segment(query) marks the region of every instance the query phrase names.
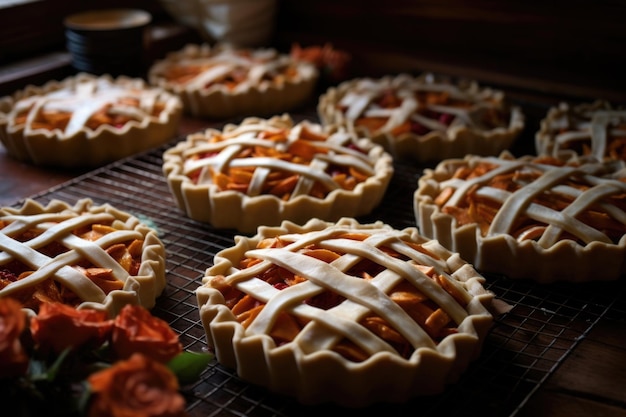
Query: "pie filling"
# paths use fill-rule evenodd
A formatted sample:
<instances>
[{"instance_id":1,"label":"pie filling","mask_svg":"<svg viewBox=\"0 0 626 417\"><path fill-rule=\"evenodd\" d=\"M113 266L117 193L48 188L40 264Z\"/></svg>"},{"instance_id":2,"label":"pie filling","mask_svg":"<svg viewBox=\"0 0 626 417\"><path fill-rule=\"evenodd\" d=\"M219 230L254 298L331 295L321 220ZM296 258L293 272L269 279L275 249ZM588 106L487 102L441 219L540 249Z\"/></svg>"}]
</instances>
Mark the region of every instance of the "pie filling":
<instances>
[{"instance_id":1,"label":"pie filling","mask_svg":"<svg viewBox=\"0 0 626 417\"><path fill-rule=\"evenodd\" d=\"M571 107L564 103L550 110L546 119L542 120L542 126L536 137L538 152L557 156L563 152L583 156L589 156L599 161L608 159L622 161L626 161L626 109L612 109L607 103L598 102L596 103Z\"/></svg>"},{"instance_id":2,"label":"pie filling","mask_svg":"<svg viewBox=\"0 0 626 417\"><path fill-rule=\"evenodd\" d=\"M462 123L467 126L482 130L489 130L505 125L507 121L497 109L489 106L492 102L485 101L481 104L488 106L482 111L471 114L474 104L468 97L448 91L416 91L411 94L405 94L387 89L378 92L371 100L368 108L353 119L354 126L363 126L375 134L383 132L389 132L394 136L398 136L404 133L413 133L417 135L425 135L433 131L445 131L455 124ZM347 95L340 103L340 109L350 118L359 112L355 109L365 97L361 95Z\"/></svg>"},{"instance_id":3,"label":"pie filling","mask_svg":"<svg viewBox=\"0 0 626 417\"><path fill-rule=\"evenodd\" d=\"M121 129L128 123L132 121L141 123L146 119L158 119L167 107L167 98L160 97L161 93L157 90L146 89L131 83L118 83L103 77L98 78L87 78L72 85L40 95L34 95L17 101L12 112L12 125L14 129L23 126L27 132L41 129L59 132L62 136L69 137L84 129L95 131L100 127L105 125L114 128Z\"/></svg>"},{"instance_id":4,"label":"pie filling","mask_svg":"<svg viewBox=\"0 0 626 417\"><path fill-rule=\"evenodd\" d=\"M247 124L230 131L211 135L204 144L199 144L185 153L184 172L195 184L215 184L220 191L237 191L249 196L272 195L286 201L303 195L324 199L334 189L354 190L356 186L375 174L373 164L366 152L355 143L351 143L349 135L340 133L329 136L315 129L311 124L304 123L292 128L273 127L261 123L257 124Z\"/></svg>"},{"instance_id":5,"label":"pie filling","mask_svg":"<svg viewBox=\"0 0 626 417\"><path fill-rule=\"evenodd\" d=\"M297 80L300 76L296 63L288 55L280 55L277 51L270 49L249 50L245 49L223 49L210 56L187 57L172 63L163 69L159 75L169 82L195 90L208 89L212 87L224 88L228 91L236 91L268 84L280 85L286 82Z\"/></svg>"},{"instance_id":6,"label":"pie filling","mask_svg":"<svg viewBox=\"0 0 626 417\"><path fill-rule=\"evenodd\" d=\"M286 234L262 239L237 262L230 275L219 274L208 278L207 285L221 292L225 304L245 330L245 338L261 334L268 334L277 346L294 343L306 354L324 349L334 351L350 362L362 362L378 352L388 352L409 360L420 347L435 348L446 337L459 332L458 325L470 315L467 308L473 297L462 282L451 276L452 272L446 261L422 242L413 241L404 233L383 229L369 229L357 230L346 227L333 227L301 234Z\"/></svg>"},{"instance_id":7,"label":"pie filling","mask_svg":"<svg viewBox=\"0 0 626 417\"><path fill-rule=\"evenodd\" d=\"M76 307L85 302L104 303L107 297L117 292L120 298L125 291L138 292L132 297L158 296L162 270L154 264L155 269L148 268L147 257L154 255L154 263L164 262L155 256L161 252L156 249L153 233L138 224L130 228L134 218L121 218L114 209L92 210L85 206L85 210L72 211L67 208L57 211L40 211L28 214L13 210L4 209L0 214L0 297L10 296L19 300L27 308L37 312L41 303L58 302ZM155 300L141 300L147 308ZM140 290L137 286L140 282L146 287ZM78 204L90 205L86 199Z\"/></svg>"},{"instance_id":8,"label":"pie filling","mask_svg":"<svg viewBox=\"0 0 626 417\"><path fill-rule=\"evenodd\" d=\"M502 94L489 90L479 90L475 85L467 88L440 81L431 76L420 80L400 76L394 79L385 79L378 82L369 79L359 80L336 103L337 108L351 124L367 128L373 134L386 133L396 137L406 133L411 133L421 136L433 132L446 132L459 126L463 126L480 131L489 131L499 128L508 128L511 117L510 112L504 107Z\"/></svg>"},{"instance_id":9,"label":"pie filling","mask_svg":"<svg viewBox=\"0 0 626 417\"><path fill-rule=\"evenodd\" d=\"M564 164L561 160L550 157L540 157L531 161L509 160L494 158L474 158L470 164L463 164L456 168L452 176L439 184L439 192L432 201L445 213L455 217L458 228L468 224L477 224L483 237L509 234L519 241L534 240L547 249L560 240L572 240L583 246L595 242L618 244L626 233L626 182L595 176L603 173L605 167L599 164L576 167Z\"/></svg>"}]
</instances>

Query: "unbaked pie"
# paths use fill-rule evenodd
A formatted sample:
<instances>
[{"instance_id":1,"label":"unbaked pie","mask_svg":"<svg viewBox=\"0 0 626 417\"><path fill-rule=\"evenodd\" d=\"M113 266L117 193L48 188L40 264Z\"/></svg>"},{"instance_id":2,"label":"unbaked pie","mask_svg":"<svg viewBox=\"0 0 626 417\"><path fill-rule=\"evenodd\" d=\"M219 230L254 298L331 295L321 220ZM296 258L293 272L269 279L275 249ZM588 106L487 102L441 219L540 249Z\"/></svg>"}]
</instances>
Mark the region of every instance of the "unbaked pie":
<instances>
[{"instance_id":1,"label":"unbaked pie","mask_svg":"<svg viewBox=\"0 0 626 417\"><path fill-rule=\"evenodd\" d=\"M271 48L259 49L236 48L224 45L210 46L206 44L198 45L191 44L179 51L170 53L165 59L156 62L149 70L148 78L151 84L160 86L180 96L188 113L195 116L216 119L223 119L238 116L270 116L291 110L310 99L316 85L319 73L314 65L302 60L298 60Z\"/></svg>"},{"instance_id":2,"label":"unbaked pie","mask_svg":"<svg viewBox=\"0 0 626 417\"><path fill-rule=\"evenodd\" d=\"M65 168L93 168L160 145L173 138L177 133L182 112L182 102L178 97L160 88L151 88L141 79L121 76L115 79L108 76L95 76L82 73L59 82L54 80L40 87L30 86L12 95L0 98L0 139L9 155L19 160L45 166Z\"/></svg>"},{"instance_id":3,"label":"unbaked pie","mask_svg":"<svg viewBox=\"0 0 626 417\"><path fill-rule=\"evenodd\" d=\"M520 108L509 104L502 91L480 87L476 82L466 81L454 82L446 78L429 73L416 77L405 74L384 77L379 79L361 78L347 81L329 89L320 98L318 105L318 114L324 124L338 123L356 130L359 135L369 137L386 148L395 158L410 159L422 162L430 162L468 154L487 155L496 155L509 148L523 130L525 120Z\"/></svg>"},{"instance_id":4,"label":"unbaked pie","mask_svg":"<svg viewBox=\"0 0 626 417\"><path fill-rule=\"evenodd\" d=\"M98 206L89 199L79 200L73 207L59 200L53 200L45 207L30 198L19 208L4 207L0 209L0 297L12 297L18 299L28 309L37 312L40 304L48 302L58 302L77 307L87 307L106 311L114 317L125 304L139 304L147 308L152 308L165 286L165 249L155 231L142 223L134 216L119 210L107 204Z\"/></svg>"},{"instance_id":5,"label":"unbaked pie","mask_svg":"<svg viewBox=\"0 0 626 417\"><path fill-rule=\"evenodd\" d=\"M434 169L427 169L418 181L418 188L415 193L414 208L418 228L425 236L436 239L449 249L459 253L480 271L503 274L512 278L526 278L541 282L615 280L626 271L626 178L616 176L613 167L605 163L593 163L579 164L572 160L567 163L549 156L514 158L506 152L498 157L467 156L463 159L451 159L443 161Z\"/></svg>"},{"instance_id":6,"label":"unbaked pie","mask_svg":"<svg viewBox=\"0 0 626 417\"><path fill-rule=\"evenodd\" d=\"M288 114L267 119L247 118L240 124L226 124L222 130L212 129L191 135L163 154L163 171L178 207L194 220L209 223L217 228L233 228L245 233L254 232L259 225L278 226L283 219L301 223L315 217L334 222L341 217L367 215L380 203L393 173L392 157L379 146L366 139L360 139L342 129L323 129L321 125L305 120L296 124Z\"/></svg>"},{"instance_id":7,"label":"unbaked pie","mask_svg":"<svg viewBox=\"0 0 626 417\"><path fill-rule=\"evenodd\" d=\"M563 101L557 106L550 108L546 116L541 122L541 126L535 137L535 145L537 153L563 158L568 156L593 158L598 161L611 160L626 161L626 108L618 108L605 101L595 101L597 102L572 105Z\"/></svg>"},{"instance_id":8,"label":"unbaked pie","mask_svg":"<svg viewBox=\"0 0 626 417\"><path fill-rule=\"evenodd\" d=\"M253 238L237 236L235 245L218 253L196 292L208 343L220 363L235 370L245 380L285 395L293 396L305 404L332 402L351 407L363 406L376 402L401 402L416 396L441 392L450 383L455 382L471 361L477 357L493 319L491 311L492 294L483 287L484 279L472 266L436 242L420 236L415 227L398 231L383 223L359 224L355 219L344 218L333 224L315 218L301 226L286 221L279 227L261 227Z\"/></svg>"}]
</instances>

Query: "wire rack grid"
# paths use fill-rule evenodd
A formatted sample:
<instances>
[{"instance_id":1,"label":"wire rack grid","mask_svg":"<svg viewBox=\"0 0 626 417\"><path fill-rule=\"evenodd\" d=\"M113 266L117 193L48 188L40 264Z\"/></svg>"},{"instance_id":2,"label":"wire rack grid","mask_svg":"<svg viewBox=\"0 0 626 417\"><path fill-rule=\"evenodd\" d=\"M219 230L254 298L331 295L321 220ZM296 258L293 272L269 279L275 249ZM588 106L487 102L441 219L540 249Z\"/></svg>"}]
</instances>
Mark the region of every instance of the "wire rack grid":
<instances>
[{"instance_id":1,"label":"wire rack grid","mask_svg":"<svg viewBox=\"0 0 626 417\"><path fill-rule=\"evenodd\" d=\"M400 416L407 415L438 416L471 415L514 416L600 319L614 311L615 305L625 292L623 283L602 283L578 285L559 284L547 285L495 276L487 276L487 287L500 300L514 307L498 317L484 344L480 357L470 365L459 381L438 396L420 397L404 404L379 404L360 411ZM199 318L195 292L207 267L211 265L215 254L234 243L234 231L216 229L189 219L176 207L161 171L163 151L174 144L170 144L98 169L33 197L42 204L58 199L71 203L83 198L90 198L97 204L107 203L133 214L157 230L167 250L167 286L152 313L167 321L178 333L185 349L192 351L206 350L205 333ZM198 382L183 388L190 416L284 416L345 415L348 411L332 405L304 406L289 398L274 394L240 380L234 372L213 361L207 368ZM379 219L397 228L415 227L412 206L413 193L422 169L405 165L398 165L383 202L371 215L358 219L363 223Z\"/></svg>"}]
</instances>

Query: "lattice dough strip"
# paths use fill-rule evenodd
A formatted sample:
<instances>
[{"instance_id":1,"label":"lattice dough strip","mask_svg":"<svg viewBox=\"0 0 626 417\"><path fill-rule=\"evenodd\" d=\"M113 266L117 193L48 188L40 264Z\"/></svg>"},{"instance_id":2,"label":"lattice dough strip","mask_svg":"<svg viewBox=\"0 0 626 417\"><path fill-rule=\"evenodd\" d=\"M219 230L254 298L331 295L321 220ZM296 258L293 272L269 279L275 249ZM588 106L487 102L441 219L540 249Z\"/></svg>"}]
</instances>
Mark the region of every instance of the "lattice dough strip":
<instances>
[{"instance_id":1,"label":"lattice dough strip","mask_svg":"<svg viewBox=\"0 0 626 417\"><path fill-rule=\"evenodd\" d=\"M487 172L481 176L470 179L464 180L456 178L452 178L441 183L441 189L451 186L455 188L455 192L446 203L445 206L459 206L461 201L469 191L472 188L476 185L487 182L497 176L519 168L525 165L521 162L509 163L504 162L499 166ZM488 157L485 162L490 162Z\"/></svg>"},{"instance_id":2,"label":"lattice dough strip","mask_svg":"<svg viewBox=\"0 0 626 417\"><path fill-rule=\"evenodd\" d=\"M282 311L286 311L320 325L328 331L325 335L321 334L316 335L316 343L332 344L343 336L347 338L371 354L382 350L393 352L393 348L368 330L348 317L338 314L336 310L331 309L327 311L302 303L303 300L326 290L309 280L282 290L278 290L264 281L257 279L253 279L238 284L237 288L247 293L253 293L255 298L266 303L264 307L245 331L246 336L269 333L278 314ZM307 343L307 339L300 339L296 337L293 342L298 344L305 352L314 350L315 346Z\"/></svg>"},{"instance_id":3,"label":"lattice dough strip","mask_svg":"<svg viewBox=\"0 0 626 417\"><path fill-rule=\"evenodd\" d=\"M331 191L340 187L329 175L324 172L312 172L309 166L289 162L268 157L260 157L256 158L237 159L232 161L230 167L244 167L257 166L286 171L289 171L299 175L313 178L321 183Z\"/></svg>"},{"instance_id":4,"label":"lattice dough strip","mask_svg":"<svg viewBox=\"0 0 626 417\"><path fill-rule=\"evenodd\" d=\"M25 248L35 261L42 265L36 271L24 278L14 282L0 290L0 297L4 297L24 289L28 288L53 276L74 291L80 296L87 296L94 300L100 301L104 300L105 294L97 285L87 278L79 271L67 265L67 261L64 256L60 255L55 258L50 258L32 249L25 245L19 245L23 252ZM0 232L0 246L5 247L8 240L15 241Z\"/></svg>"},{"instance_id":5,"label":"lattice dough strip","mask_svg":"<svg viewBox=\"0 0 626 417\"><path fill-rule=\"evenodd\" d=\"M81 260L86 258L99 267L111 269L114 277L120 281L125 282L128 274L126 270L103 250L101 246L109 247L113 244L131 239L142 239L141 234L131 231L116 231L106 235L94 242L87 241L71 234L64 237L63 241L66 246L74 249L52 258L48 257L25 245L21 245L21 255L33 261L37 265L33 273L13 283L0 292L12 293L21 289L31 287L47 279L52 278L71 289L82 299L89 299L102 300L105 296L104 292L94 283L81 273L70 266L76 264ZM7 239L4 234L0 234L0 241Z\"/></svg>"},{"instance_id":6,"label":"lattice dough strip","mask_svg":"<svg viewBox=\"0 0 626 417\"><path fill-rule=\"evenodd\" d=\"M42 264L33 263L30 257L34 254L29 251L27 255L20 255L20 247L37 248L57 241L60 236L66 236L70 234L77 228L90 224L110 222L115 218L108 213L92 214L86 214L82 216L73 215L69 218L67 214L55 214L57 213L28 216L12 215L2 217L7 221L12 222L4 228L0 230L0 234L8 236L13 236L21 234L31 229L38 229L43 232L34 238L26 242L19 242L13 239L7 241L2 247L6 254L0 253L0 264L10 260L8 253L12 253L22 262L39 268Z\"/></svg>"},{"instance_id":7,"label":"lattice dough strip","mask_svg":"<svg viewBox=\"0 0 626 417\"><path fill-rule=\"evenodd\" d=\"M406 256L410 259L409 263L412 265L424 265L433 267L436 273L457 289L458 293L463 296L463 300L467 303L473 298L461 283L449 275L447 262L442 260L438 260L415 249L410 246L405 244L401 241L391 242L390 247L397 252Z\"/></svg>"},{"instance_id":8,"label":"lattice dough strip","mask_svg":"<svg viewBox=\"0 0 626 417\"><path fill-rule=\"evenodd\" d=\"M85 258L100 267L111 269L114 277L124 283L128 274L121 265L109 256L102 248L121 242L144 238L139 232L127 230L116 230L101 237L96 241L85 240L73 234L72 231L86 225L110 222L114 217L108 213L98 213L67 218L64 214L25 216L5 216L5 220L14 220L0 232L0 246L4 251L0 256L0 260L8 261L12 258L31 266L35 271L26 277L13 283L5 288L3 292L8 294L26 288L31 287L51 277L72 290L82 299L103 300L106 295L99 287L80 272L70 266ZM57 241L70 250L55 257L51 258L34 249ZM22 233L30 229L37 229L43 232L29 241L21 242L9 238L8 234Z\"/></svg>"},{"instance_id":9,"label":"lattice dough strip","mask_svg":"<svg viewBox=\"0 0 626 417\"><path fill-rule=\"evenodd\" d=\"M361 325L357 328L370 334L362 333L352 335L353 330L349 328L340 328L325 326L313 318L311 322L307 323L293 341L297 343L302 347L306 354L324 349L330 349L344 337L351 339L354 343L360 346L368 353L371 354L384 350L381 348L377 348L375 344L380 343L388 345L385 341L379 338ZM333 316L340 318L346 318L349 322L358 323L360 319L370 311L367 307L347 299L345 301L327 311ZM371 284L377 286L383 291L388 290L402 280L402 277L392 271L387 270L380 273L370 281ZM432 348L436 345L424 334L424 343ZM375 343L369 342L369 339L380 340ZM383 349L392 352L396 351L389 346L390 349ZM337 261L341 260L345 255L340 258Z\"/></svg>"},{"instance_id":10,"label":"lattice dough strip","mask_svg":"<svg viewBox=\"0 0 626 417\"><path fill-rule=\"evenodd\" d=\"M238 150L245 146L252 147L259 147L270 148L274 146L273 142L266 140L257 138L254 132L248 135L242 135L225 140L215 142L195 143L193 147L184 151L182 156L188 158L196 154L209 153L216 153L221 152L226 148L235 147L239 146Z\"/></svg>"},{"instance_id":11,"label":"lattice dough strip","mask_svg":"<svg viewBox=\"0 0 626 417\"><path fill-rule=\"evenodd\" d=\"M596 240L608 243L612 242L605 234L590 227L574 218L574 208L562 214L548 209L544 209L533 203L529 203L534 196L549 189L564 193L575 198L574 207L579 205L576 200L584 201L589 197L593 202L601 197L592 198L593 194L587 194L591 191L583 192L575 188L557 184L573 174L580 174L582 179L595 188L609 181L588 174L597 170L598 166L590 165L577 168L569 167L558 167L542 164L529 164L533 168L543 170L543 174L535 181L518 190L512 194L505 191L484 186L477 191L478 195L490 198L500 202L502 206L491 224L488 235L507 233L515 218L521 214L525 214L532 218L565 230L587 242ZM507 172L508 170L522 168L524 165L503 163L503 165L488 172L481 176L465 181L453 178L442 183L441 188L450 187L455 187L456 191L450 199L446 202L446 206L455 205L455 201L459 200L475 185L488 182L496 176ZM626 216L619 208L600 202L600 206L610 214L622 222ZM612 191L608 191L603 195L607 196L620 191L612 186ZM542 243L548 245L548 237ZM626 184L623 188L622 192L626 192ZM487 161L492 158L482 158Z\"/></svg>"},{"instance_id":12,"label":"lattice dough strip","mask_svg":"<svg viewBox=\"0 0 626 417\"><path fill-rule=\"evenodd\" d=\"M254 171L247 190L247 195L252 196L256 196L261 195L264 184L268 177L272 173L271 169L264 167L257 167ZM302 183L301 180L298 185Z\"/></svg>"},{"instance_id":13,"label":"lattice dough strip","mask_svg":"<svg viewBox=\"0 0 626 417\"><path fill-rule=\"evenodd\" d=\"M533 198L551 188L555 185L562 182L564 178L568 177L575 172L575 168L566 167L549 170L534 181L519 189L513 192L502 205L492 222L489 229L489 234L495 234L508 233L511 226L516 218L530 205Z\"/></svg>"},{"instance_id":14,"label":"lattice dough strip","mask_svg":"<svg viewBox=\"0 0 626 417\"><path fill-rule=\"evenodd\" d=\"M110 247L115 244L144 238L139 232L134 231L118 230L104 235L95 241L91 241L85 240L73 235L69 235L62 241L76 253L72 262L77 262L82 258L86 258L99 267L111 269L113 277L120 281L125 282L128 276L128 272L102 248L106 247Z\"/></svg>"},{"instance_id":15,"label":"lattice dough strip","mask_svg":"<svg viewBox=\"0 0 626 417\"><path fill-rule=\"evenodd\" d=\"M568 226L566 230L575 233L588 244L594 241L598 241L610 244L613 243L607 235L596 229L576 220L575 217L597 201L603 198L614 194L620 190L616 187L610 184L602 184L589 189L582 193L567 207L561 213L563 223ZM562 229L554 224L550 224L538 242L540 246L547 247L552 246L557 241ZM624 213L620 211L623 219Z\"/></svg>"},{"instance_id":16,"label":"lattice dough strip","mask_svg":"<svg viewBox=\"0 0 626 417\"><path fill-rule=\"evenodd\" d=\"M344 228L337 227L309 232L305 235L297 234L287 234L281 235L281 242L291 242L283 248L286 250L297 251L311 244L327 239L336 233L350 233L354 231L349 228ZM226 278L228 285L236 285L241 281L245 280L250 276L255 276L260 274L266 269L271 266L271 262L267 261L262 261L252 266L239 270L232 269ZM359 229L359 233L369 234L375 236L381 230L377 229ZM345 256L339 259L349 259L352 263L356 258L347 258ZM244 256L249 257L249 250Z\"/></svg>"},{"instance_id":17,"label":"lattice dough strip","mask_svg":"<svg viewBox=\"0 0 626 417\"><path fill-rule=\"evenodd\" d=\"M319 285L323 286L344 297L360 303L366 306L385 320L398 331L414 346L418 346L423 343L425 332L406 312L395 303L383 292L363 279L350 276L342 272L325 262L306 255L282 249L257 249L250 252L251 256L267 260Z\"/></svg>"},{"instance_id":18,"label":"lattice dough strip","mask_svg":"<svg viewBox=\"0 0 626 417\"><path fill-rule=\"evenodd\" d=\"M534 220L544 223L548 225L552 224L561 229L567 231L583 240L598 240L605 241L609 238L601 232L570 216L565 216L560 212L536 203L531 203L522 214L526 215ZM490 198L501 203L505 201L509 197L511 193L505 190L488 187L484 187L476 191L478 196ZM500 234L490 229L486 236L494 236Z\"/></svg>"},{"instance_id":19,"label":"lattice dough strip","mask_svg":"<svg viewBox=\"0 0 626 417\"><path fill-rule=\"evenodd\" d=\"M274 293L274 295L248 328L247 331L257 334L269 333L274 317L282 310L290 310L289 305L301 302L326 290L325 286L321 286L310 281L306 281ZM353 301L346 299L345 301L329 310L336 316L340 316L353 321L357 321L371 310ZM399 275L387 270L388 274L381 273L368 282L387 293L403 278ZM360 261L361 257L352 253L347 253L333 261L330 265L340 271L346 271L354 264ZM310 319L315 320L315 314L306 314ZM297 306L293 312L303 312ZM345 337L351 337L349 333L341 332ZM264 289L263 293L266 294L269 289ZM317 313L322 314L322 309ZM298 271L292 271L295 275Z\"/></svg>"},{"instance_id":20,"label":"lattice dough strip","mask_svg":"<svg viewBox=\"0 0 626 417\"><path fill-rule=\"evenodd\" d=\"M222 137L228 141L238 136L253 137L257 136L259 133L264 132L275 134L277 134L284 130L282 128L274 126L270 126L262 123L248 123L246 124L242 124L231 130L225 129L221 134Z\"/></svg>"},{"instance_id":21,"label":"lattice dough strip","mask_svg":"<svg viewBox=\"0 0 626 417\"><path fill-rule=\"evenodd\" d=\"M608 141L607 128L611 121L609 115L603 112L594 114L592 120L590 132L591 146L591 153L597 160L602 160L606 152L607 142Z\"/></svg>"},{"instance_id":22,"label":"lattice dough strip","mask_svg":"<svg viewBox=\"0 0 626 417\"><path fill-rule=\"evenodd\" d=\"M205 71L202 72L195 76L192 81L188 82L186 88L191 90L200 89L206 85L228 75L237 65L225 63L223 64L215 65Z\"/></svg>"},{"instance_id":23,"label":"lattice dough strip","mask_svg":"<svg viewBox=\"0 0 626 417\"><path fill-rule=\"evenodd\" d=\"M374 175L375 172L371 165L362 159L348 154L325 154L321 153L316 155L314 159L318 159L333 164L341 166L354 167L360 171L368 175Z\"/></svg>"},{"instance_id":24,"label":"lattice dough strip","mask_svg":"<svg viewBox=\"0 0 626 417\"><path fill-rule=\"evenodd\" d=\"M292 194L295 196L300 195L309 195L312 188L315 183L315 179L307 177L301 176L294 189ZM328 162L322 160L317 158L311 162L310 167L313 171L319 171L324 172L328 166ZM260 170L258 168L253 176L253 180L256 178L256 172ZM252 187L252 181L251 184Z\"/></svg>"},{"instance_id":25,"label":"lattice dough strip","mask_svg":"<svg viewBox=\"0 0 626 417\"><path fill-rule=\"evenodd\" d=\"M421 271L413 266L409 263L403 260L395 258L377 249L366 240L362 242L349 239L334 239L321 242L319 246L334 250L346 250L348 247L350 252L373 261L384 267L397 273L409 281L420 291L446 311L454 321L458 324L467 316L467 312L454 300L452 296Z\"/></svg>"},{"instance_id":26,"label":"lattice dough strip","mask_svg":"<svg viewBox=\"0 0 626 417\"><path fill-rule=\"evenodd\" d=\"M386 131L390 131L396 127L400 125L405 121L409 119L410 115L414 113L418 108L418 101L413 97L404 97L402 102L400 106L394 109L386 123L381 130Z\"/></svg>"},{"instance_id":27,"label":"lattice dough strip","mask_svg":"<svg viewBox=\"0 0 626 417\"><path fill-rule=\"evenodd\" d=\"M564 145L569 142L587 138L589 137L589 133L585 131L568 131L557 135L555 142L560 145Z\"/></svg>"}]
</instances>

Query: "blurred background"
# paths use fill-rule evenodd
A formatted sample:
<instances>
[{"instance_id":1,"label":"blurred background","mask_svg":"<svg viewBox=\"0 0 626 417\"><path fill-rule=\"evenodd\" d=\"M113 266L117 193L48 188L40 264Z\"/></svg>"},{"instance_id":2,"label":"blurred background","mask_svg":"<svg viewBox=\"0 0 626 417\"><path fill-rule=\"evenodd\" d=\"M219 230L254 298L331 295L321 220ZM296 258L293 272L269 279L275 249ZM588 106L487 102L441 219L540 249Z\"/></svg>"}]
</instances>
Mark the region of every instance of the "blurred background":
<instances>
[{"instance_id":1,"label":"blurred background","mask_svg":"<svg viewBox=\"0 0 626 417\"><path fill-rule=\"evenodd\" d=\"M603 98L617 102L626 102L626 80L622 56L626 38L626 27L623 23L626 2L613 0L582 1L578 0L528 1L458 0L276 0L276 14L268 43L286 52L294 42L303 45L331 43L337 48L349 51L353 57L355 73L374 75L403 71L433 71L472 78L513 91L531 89L537 92L577 99ZM146 58L150 62L187 43L207 39L192 22L172 13L172 2L182 9L186 6L194 13L191 1L151 0L2 0L0 4L0 94L8 94L30 82L38 84L73 72L67 51L63 22L68 15L79 11L118 7L142 9L152 14ZM228 3L230 0L198 0L198 4L215 2Z\"/></svg>"}]
</instances>

